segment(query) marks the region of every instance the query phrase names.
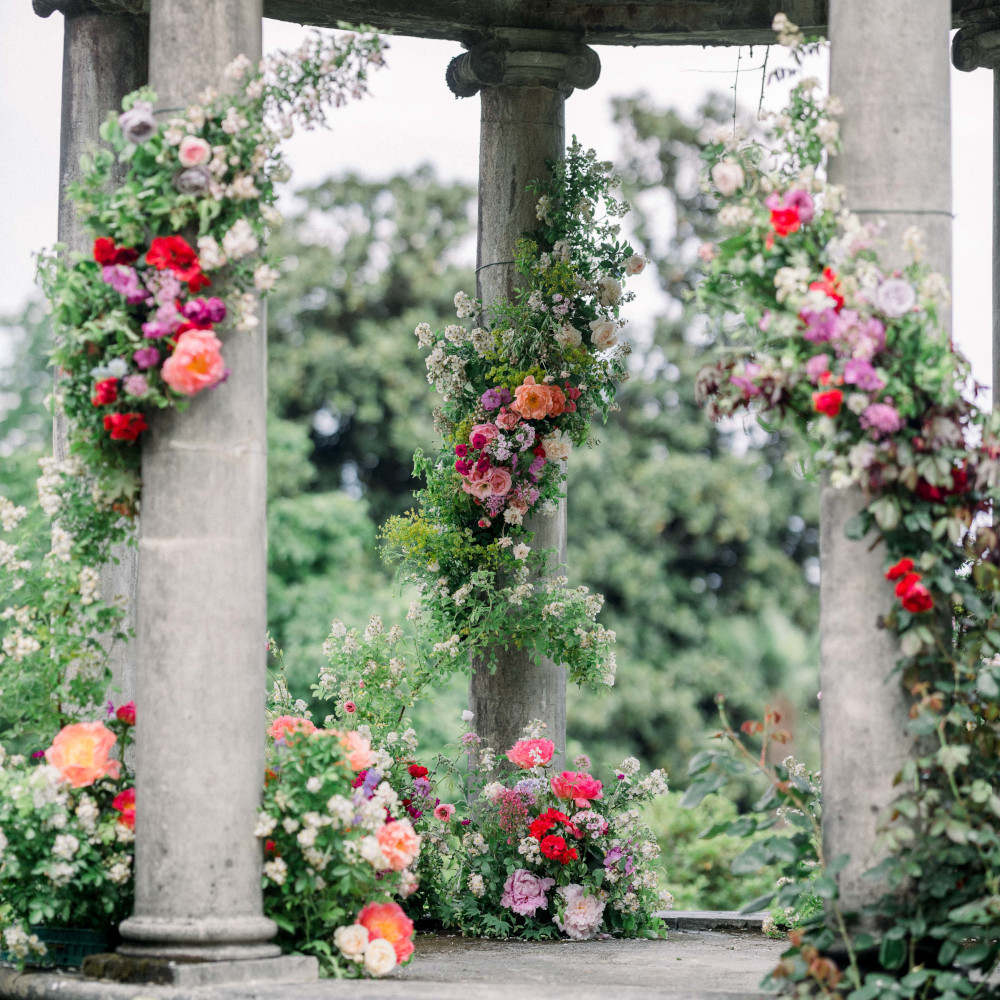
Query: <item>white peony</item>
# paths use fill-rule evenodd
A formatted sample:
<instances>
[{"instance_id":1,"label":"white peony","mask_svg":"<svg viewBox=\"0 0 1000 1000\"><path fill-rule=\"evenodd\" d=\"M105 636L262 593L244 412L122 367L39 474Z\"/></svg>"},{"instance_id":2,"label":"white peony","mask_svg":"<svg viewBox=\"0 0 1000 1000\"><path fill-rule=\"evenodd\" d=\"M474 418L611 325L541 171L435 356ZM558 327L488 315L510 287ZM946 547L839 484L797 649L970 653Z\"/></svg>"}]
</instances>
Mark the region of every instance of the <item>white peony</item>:
<instances>
[{"instance_id":1,"label":"white peony","mask_svg":"<svg viewBox=\"0 0 1000 1000\"><path fill-rule=\"evenodd\" d=\"M730 197L743 187L745 180L744 172L740 164L731 158L727 158L715 164L711 170L711 178L717 189L724 197Z\"/></svg>"}]
</instances>

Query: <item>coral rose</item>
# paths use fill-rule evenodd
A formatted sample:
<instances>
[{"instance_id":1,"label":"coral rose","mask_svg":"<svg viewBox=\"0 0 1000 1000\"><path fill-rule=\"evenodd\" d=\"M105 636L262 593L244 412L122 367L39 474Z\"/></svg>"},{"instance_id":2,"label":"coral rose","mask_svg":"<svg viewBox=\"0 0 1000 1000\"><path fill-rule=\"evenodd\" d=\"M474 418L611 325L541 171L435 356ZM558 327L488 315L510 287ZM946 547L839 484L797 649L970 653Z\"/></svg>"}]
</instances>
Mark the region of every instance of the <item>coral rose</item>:
<instances>
[{"instance_id":1,"label":"coral rose","mask_svg":"<svg viewBox=\"0 0 1000 1000\"><path fill-rule=\"evenodd\" d=\"M347 732L336 732L340 743L346 752L345 756L351 769L357 772L370 767L375 763L375 755L372 751L370 740L357 731L349 731Z\"/></svg>"},{"instance_id":2,"label":"coral rose","mask_svg":"<svg viewBox=\"0 0 1000 1000\"><path fill-rule=\"evenodd\" d=\"M106 776L117 778L120 771L120 761L109 759L108 753L116 741L116 736L100 722L70 724L62 728L44 754L46 761L57 769L64 778L77 788L91 785L100 778Z\"/></svg>"},{"instance_id":3,"label":"coral rose","mask_svg":"<svg viewBox=\"0 0 1000 1000\"><path fill-rule=\"evenodd\" d=\"M112 807L120 813L118 823L133 831L135 827L135 788L134 787L123 790L115 797L112 803Z\"/></svg>"},{"instance_id":4,"label":"coral rose","mask_svg":"<svg viewBox=\"0 0 1000 1000\"><path fill-rule=\"evenodd\" d=\"M205 389L214 387L224 379L227 371L221 354L221 342L210 330L192 329L179 335L173 354L164 363L161 370L164 381L176 391L188 396L192 396Z\"/></svg>"},{"instance_id":5,"label":"coral rose","mask_svg":"<svg viewBox=\"0 0 1000 1000\"><path fill-rule=\"evenodd\" d=\"M387 941L393 946L397 962L402 963L408 959L415 949L412 941L413 923L395 901L385 903L369 903L359 913L356 919L356 923L365 927L372 941L383 939Z\"/></svg>"},{"instance_id":6,"label":"coral rose","mask_svg":"<svg viewBox=\"0 0 1000 1000\"><path fill-rule=\"evenodd\" d=\"M584 809L588 807L590 800L603 799L602 782L585 772L575 772L565 771L560 774L551 778L551 788L556 797L563 799L572 799L579 808Z\"/></svg>"},{"instance_id":7,"label":"coral rose","mask_svg":"<svg viewBox=\"0 0 1000 1000\"><path fill-rule=\"evenodd\" d=\"M267 731L268 735L276 740L283 739L288 735L296 732L313 733L316 729L315 725L309 720L303 717L284 715L274 720Z\"/></svg>"},{"instance_id":8,"label":"coral rose","mask_svg":"<svg viewBox=\"0 0 1000 1000\"><path fill-rule=\"evenodd\" d=\"M408 819L389 821L376 834L379 845L392 870L401 871L407 867L419 853L421 840Z\"/></svg>"},{"instance_id":9,"label":"coral rose","mask_svg":"<svg viewBox=\"0 0 1000 1000\"><path fill-rule=\"evenodd\" d=\"M529 769L549 763L554 755L555 743L549 739L536 739L518 740L507 752L508 759L522 768Z\"/></svg>"},{"instance_id":10,"label":"coral rose","mask_svg":"<svg viewBox=\"0 0 1000 1000\"><path fill-rule=\"evenodd\" d=\"M514 390L515 399L511 404L511 409L525 419L540 420L547 416L550 404L548 386L536 384L534 377L529 375L524 378L523 384Z\"/></svg>"}]
</instances>

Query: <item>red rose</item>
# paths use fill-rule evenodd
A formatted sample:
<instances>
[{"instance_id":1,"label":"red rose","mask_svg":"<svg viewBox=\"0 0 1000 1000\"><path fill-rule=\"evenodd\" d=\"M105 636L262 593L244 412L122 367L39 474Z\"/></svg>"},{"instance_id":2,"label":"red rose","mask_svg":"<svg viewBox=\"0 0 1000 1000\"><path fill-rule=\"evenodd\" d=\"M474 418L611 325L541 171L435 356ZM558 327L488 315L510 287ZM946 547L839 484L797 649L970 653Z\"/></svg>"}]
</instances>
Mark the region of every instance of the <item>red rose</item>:
<instances>
[{"instance_id":1,"label":"red rose","mask_svg":"<svg viewBox=\"0 0 1000 1000\"><path fill-rule=\"evenodd\" d=\"M275 841L271 839L265 840L264 849L266 853L275 853L277 850L277 845Z\"/></svg>"},{"instance_id":2,"label":"red rose","mask_svg":"<svg viewBox=\"0 0 1000 1000\"><path fill-rule=\"evenodd\" d=\"M408 772L412 778L419 778L426 777L429 772L427 768L421 765L414 764L408 768Z\"/></svg>"},{"instance_id":3,"label":"red rose","mask_svg":"<svg viewBox=\"0 0 1000 1000\"><path fill-rule=\"evenodd\" d=\"M120 721L129 726L134 726L136 721L136 709L134 701L130 701L118 707L116 714L116 718Z\"/></svg>"},{"instance_id":4,"label":"red rose","mask_svg":"<svg viewBox=\"0 0 1000 1000\"><path fill-rule=\"evenodd\" d=\"M771 224L776 235L784 237L799 230L802 226L798 207L794 205L789 207L775 208L771 210Z\"/></svg>"},{"instance_id":5,"label":"red rose","mask_svg":"<svg viewBox=\"0 0 1000 1000\"><path fill-rule=\"evenodd\" d=\"M96 383L95 388L95 394L90 401L95 407L107 405L116 401L118 397L118 380L115 378L107 378Z\"/></svg>"},{"instance_id":6,"label":"red rose","mask_svg":"<svg viewBox=\"0 0 1000 1000\"><path fill-rule=\"evenodd\" d=\"M118 413L106 415L103 422L105 430L110 432L111 440L135 441L142 432L149 427L143 414L135 413Z\"/></svg>"},{"instance_id":7,"label":"red rose","mask_svg":"<svg viewBox=\"0 0 1000 1000\"><path fill-rule=\"evenodd\" d=\"M912 559L908 558L903 558L890 568L885 575L886 579L891 581L898 579L908 573L913 569L914 563Z\"/></svg>"},{"instance_id":8,"label":"red rose","mask_svg":"<svg viewBox=\"0 0 1000 1000\"><path fill-rule=\"evenodd\" d=\"M115 246L114 240L107 237L98 237L94 242L93 254L95 261L103 266L122 264L130 264L138 259L139 252L132 248Z\"/></svg>"},{"instance_id":9,"label":"red rose","mask_svg":"<svg viewBox=\"0 0 1000 1000\"><path fill-rule=\"evenodd\" d=\"M135 824L135 789L134 787L123 790L115 797L112 803L112 807L121 813L117 822L131 830L134 830Z\"/></svg>"},{"instance_id":10,"label":"red rose","mask_svg":"<svg viewBox=\"0 0 1000 1000\"><path fill-rule=\"evenodd\" d=\"M816 392L812 394L814 409L818 412L832 417L836 417L840 410L843 399L843 394L841 390L837 389Z\"/></svg>"},{"instance_id":11,"label":"red rose","mask_svg":"<svg viewBox=\"0 0 1000 1000\"><path fill-rule=\"evenodd\" d=\"M923 584L918 582L912 585L902 598L902 606L912 613L921 613L930 610L933 606L933 599L928 589Z\"/></svg>"}]
</instances>

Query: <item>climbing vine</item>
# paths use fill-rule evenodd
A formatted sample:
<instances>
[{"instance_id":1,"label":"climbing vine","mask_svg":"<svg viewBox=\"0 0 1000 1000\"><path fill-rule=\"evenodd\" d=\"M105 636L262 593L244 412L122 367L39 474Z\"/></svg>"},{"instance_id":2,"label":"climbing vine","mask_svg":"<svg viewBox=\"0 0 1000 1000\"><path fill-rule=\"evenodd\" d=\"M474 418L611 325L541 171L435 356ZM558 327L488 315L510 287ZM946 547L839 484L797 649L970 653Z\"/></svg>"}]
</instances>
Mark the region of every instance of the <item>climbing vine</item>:
<instances>
[{"instance_id":1,"label":"climbing vine","mask_svg":"<svg viewBox=\"0 0 1000 1000\"><path fill-rule=\"evenodd\" d=\"M924 264L924 236L914 228L902 236L906 263L895 270L882 262L883 242L878 224L862 222L849 208L849 193L826 181L824 157L837 152L839 101L822 93L816 80L800 80L785 110L773 119L767 142L729 137L706 147L711 184L720 201L719 220L729 236L701 250L706 272L697 296L728 342L716 363L701 373L698 390L710 416L717 419L748 410L768 425L795 433L813 471L826 473L833 488L860 491L866 505L847 526L847 537L879 546L885 554L885 604L880 622L898 636L901 656L884 670L909 693L914 755L898 775L898 794L880 828L887 857L871 875L885 880L888 890L865 914L844 913L831 877L820 883L832 921L817 917L798 932L776 973L803 995L846 997L850 1000L998 995L980 980L994 970L1000 950L1000 801L996 788L1000 702L1000 626L993 606L1000 583L1000 544L991 516L1000 480L1000 421L975 406L968 364L955 349L942 322L949 296L946 279ZM721 784L719 761L710 755L695 762L696 783ZM774 21L781 42L800 55L803 36L782 14ZM770 775L780 796L795 798L795 776L785 767ZM852 931L857 915L879 930ZM754 734L727 731L734 743ZM844 859L828 859L828 877ZM835 963L835 945L848 957Z\"/></svg>"}]
</instances>

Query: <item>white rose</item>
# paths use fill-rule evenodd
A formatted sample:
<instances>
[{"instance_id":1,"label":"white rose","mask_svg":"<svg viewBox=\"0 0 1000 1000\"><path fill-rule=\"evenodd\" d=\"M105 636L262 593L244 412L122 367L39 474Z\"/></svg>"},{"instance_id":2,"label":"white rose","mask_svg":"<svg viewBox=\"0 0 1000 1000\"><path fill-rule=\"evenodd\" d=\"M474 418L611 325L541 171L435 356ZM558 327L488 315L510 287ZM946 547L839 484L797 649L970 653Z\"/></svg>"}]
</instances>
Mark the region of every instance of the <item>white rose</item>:
<instances>
[{"instance_id":1,"label":"white rose","mask_svg":"<svg viewBox=\"0 0 1000 1000\"><path fill-rule=\"evenodd\" d=\"M570 324L566 323L561 326L554 336L556 341L565 349L571 347L579 346L582 342L582 335L580 331Z\"/></svg>"},{"instance_id":2,"label":"white rose","mask_svg":"<svg viewBox=\"0 0 1000 1000\"><path fill-rule=\"evenodd\" d=\"M725 197L730 197L743 187L745 180L744 172L740 164L734 160L728 158L715 164L711 170L711 178L719 192Z\"/></svg>"},{"instance_id":3,"label":"white rose","mask_svg":"<svg viewBox=\"0 0 1000 1000\"><path fill-rule=\"evenodd\" d=\"M359 924L353 924L336 928L333 939L335 945L348 960L359 961L363 959L366 948L369 943L369 936L367 928Z\"/></svg>"},{"instance_id":4,"label":"white rose","mask_svg":"<svg viewBox=\"0 0 1000 1000\"><path fill-rule=\"evenodd\" d=\"M635 275L641 273L646 266L647 262L643 255L633 254L626 262L626 273L630 275Z\"/></svg>"},{"instance_id":5,"label":"white rose","mask_svg":"<svg viewBox=\"0 0 1000 1000\"><path fill-rule=\"evenodd\" d=\"M559 431L546 436L542 439L545 450L546 458L554 460L565 460L569 457L572 446L571 442L565 432Z\"/></svg>"},{"instance_id":6,"label":"white rose","mask_svg":"<svg viewBox=\"0 0 1000 1000\"><path fill-rule=\"evenodd\" d=\"M616 324L610 320L602 320L601 319L590 322L591 336L592 343L597 350L605 350L617 344Z\"/></svg>"},{"instance_id":7,"label":"white rose","mask_svg":"<svg viewBox=\"0 0 1000 1000\"><path fill-rule=\"evenodd\" d=\"M383 938L377 938L369 943L364 953L364 968L372 975L378 977L386 974L396 967L396 954L392 943Z\"/></svg>"},{"instance_id":8,"label":"white rose","mask_svg":"<svg viewBox=\"0 0 1000 1000\"><path fill-rule=\"evenodd\" d=\"M615 279L609 276L604 276L598 282L598 287L600 295L600 301L601 305L607 307L616 305L621 300L622 290L620 283Z\"/></svg>"}]
</instances>

